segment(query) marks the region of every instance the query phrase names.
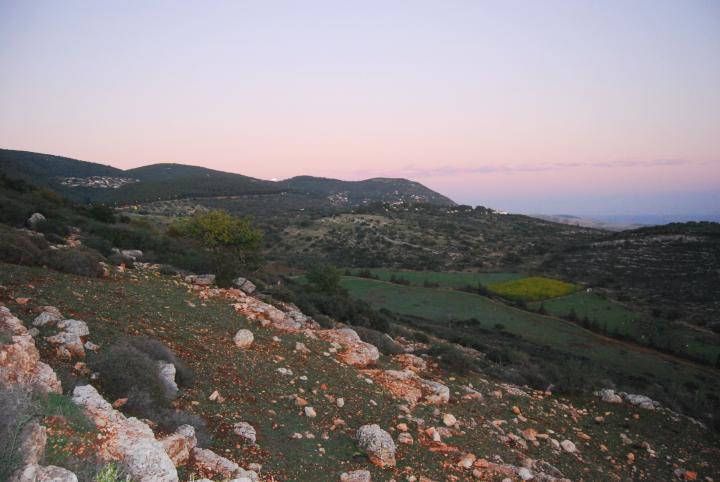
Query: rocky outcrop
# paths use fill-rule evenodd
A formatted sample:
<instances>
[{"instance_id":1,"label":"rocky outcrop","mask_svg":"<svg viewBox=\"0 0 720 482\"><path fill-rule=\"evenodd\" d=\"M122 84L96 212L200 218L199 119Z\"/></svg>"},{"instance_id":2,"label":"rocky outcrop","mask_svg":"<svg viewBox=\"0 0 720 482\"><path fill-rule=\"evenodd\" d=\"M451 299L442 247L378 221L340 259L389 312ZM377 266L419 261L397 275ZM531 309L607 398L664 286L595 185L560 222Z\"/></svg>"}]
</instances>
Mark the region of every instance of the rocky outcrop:
<instances>
[{"instance_id":1,"label":"rocky outcrop","mask_svg":"<svg viewBox=\"0 0 720 482\"><path fill-rule=\"evenodd\" d=\"M200 286L212 286L215 282L215 275L211 274L206 274L202 275L189 275L184 278L185 282L195 285Z\"/></svg>"},{"instance_id":2,"label":"rocky outcrop","mask_svg":"<svg viewBox=\"0 0 720 482\"><path fill-rule=\"evenodd\" d=\"M194 427L187 425L182 425L171 435L159 441L161 445L176 467L184 465L188 463L191 457L193 449L197 446L197 441Z\"/></svg>"},{"instance_id":3,"label":"rocky outcrop","mask_svg":"<svg viewBox=\"0 0 720 482\"><path fill-rule=\"evenodd\" d=\"M195 467L204 474L208 473L230 479L240 478L244 477L254 482L259 481L259 477L255 471L241 469L238 464L228 459L217 454L209 449L195 448L192 452L192 457Z\"/></svg>"},{"instance_id":4,"label":"rocky outcrop","mask_svg":"<svg viewBox=\"0 0 720 482\"><path fill-rule=\"evenodd\" d=\"M623 402L622 398L616 394L614 390L610 389L601 389L603 390L595 391L595 395L601 398L603 402L618 404Z\"/></svg>"},{"instance_id":5,"label":"rocky outcrop","mask_svg":"<svg viewBox=\"0 0 720 482\"><path fill-rule=\"evenodd\" d=\"M241 290L247 294L253 294L256 290L256 285L246 278L242 277L237 277L233 282L234 286Z\"/></svg>"},{"instance_id":6,"label":"rocky outcrop","mask_svg":"<svg viewBox=\"0 0 720 482\"><path fill-rule=\"evenodd\" d=\"M378 349L373 345L362 341L356 332L349 328L344 328L340 329L320 330L316 334L324 340L338 345L340 351L338 355L341 360L347 364L360 367L364 367L374 363L378 360L380 355Z\"/></svg>"},{"instance_id":7,"label":"rocky outcrop","mask_svg":"<svg viewBox=\"0 0 720 482\"><path fill-rule=\"evenodd\" d=\"M624 402L642 409L653 410L660 407L659 403L644 395L635 394L631 394L624 392L616 392L611 389L603 389L598 391L594 392L595 396L599 397L605 402L618 404Z\"/></svg>"},{"instance_id":8,"label":"rocky outcrop","mask_svg":"<svg viewBox=\"0 0 720 482\"><path fill-rule=\"evenodd\" d=\"M414 372L410 370L364 370L363 372L394 395L406 401L411 405L415 405L421 402L431 404L443 404L448 403L450 396L450 391L448 387L438 382L423 379Z\"/></svg>"},{"instance_id":9,"label":"rocky outcrop","mask_svg":"<svg viewBox=\"0 0 720 482\"><path fill-rule=\"evenodd\" d=\"M372 463L380 467L392 466L396 465L395 455L396 449L395 443L389 433L380 428L376 423L371 425L365 425L360 427L357 432L358 445L360 449L366 453Z\"/></svg>"},{"instance_id":10,"label":"rocky outcrop","mask_svg":"<svg viewBox=\"0 0 720 482\"><path fill-rule=\"evenodd\" d=\"M44 392L62 393L61 384L51 367L41 361L34 340L20 320L14 316L6 307L0 305L0 332L6 333L10 338L10 342L0 344L0 386L19 385L29 390L38 390Z\"/></svg>"},{"instance_id":11,"label":"rocky outcrop","mask_svg":"<svg viewBox=\"0 0 720 482\"><path fill-rule=\"evenodd\" d=\"M304 327L302 323L295 320L284 312L274 306L252 297L247 296L237 300L237 303L233 304L235 311L248 319L260 321L263 326L270 325L276 329L283 331L299 331Z\"/></svg>"},{"instance_id":12,"label":"rocky outcrop","mask_svg":"<svg viewBox=\"0 0 720 482\"><path fill-rule=\"evenodd\" d=\"M61 331L55 335L45 338L48 342L56 346L56 352L58 356L65 359L80 358L85 358L85 353L83 337L87 337L90 333L89 329L84 321L72 319L66 319L57 323L57 326Z\"/></svg>"},{"instance_id":13,"label":"rocky outcrop","mask_svg":"<svg viewBox=\"0 0 720 482\"><path fill-rule=\"evenodd\" d=\"M120 253L123 257L128 258L133 261L136 261L143 257L143 251L135 249L128 249L124 250L121 250Z\"/></svg>"},{"instance_id":14,"label":"rocky outcrop","mask_svg":"<svg viewBox=\"0 0 720 482\"><path fill-rule=\"evenodd\" d=\"M36 212L35 211L27 220L27 224L30 228L35 229L38 225L46 220L46 218L42 213Z\"/></svg>"},{"instance_id":15,"label":"rocky outcrop","mask_svg":"<svg viewBox=\"0 0 720 482\"><path fill-rule=\"evenodd\" d=\"M42 306L41 309L41 313L36 317L32 323L35 327L46 326L51 326L63 319L62 315L59 310L55 307L51 306Z\"/></svg>"},{"instance_id":16,"label":"rocky outcrop","mask_svg":"<svg viewBox=\"0 0 720 482\"><path fill-rule=\"evenodd\" d=\"M634 394L630 394L623 392L618 393L623 399L627 403L637 407L649 410L653 410L661 405L645 395Z\"/></svg>"},{"instance_id":17,"label":"rocky outcrop","mask_svg":"<svg viewBox=\"0 0 720 482\"><path fill-rule=\"evenodd\" d=\"M124 467L133 480L140 482L178 482L178 476L173 462L166 452L163 445L155 439L153 432L146 424L135 418L127 418L115 409L90 385L75 387L72 398L75 403L83 408L87 416L98 428L101 433L97 446L97 456L106 461L116 461Z\"/></svg>"}]
</instances>

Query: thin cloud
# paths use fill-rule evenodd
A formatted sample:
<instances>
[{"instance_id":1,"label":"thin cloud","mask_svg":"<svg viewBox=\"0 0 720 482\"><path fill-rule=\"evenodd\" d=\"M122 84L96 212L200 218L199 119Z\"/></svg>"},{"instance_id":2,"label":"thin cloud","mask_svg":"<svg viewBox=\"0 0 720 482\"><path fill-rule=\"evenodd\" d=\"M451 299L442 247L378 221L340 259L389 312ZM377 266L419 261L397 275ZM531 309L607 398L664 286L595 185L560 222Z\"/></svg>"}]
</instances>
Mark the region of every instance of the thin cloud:
<instances>
[{"instance_id":1,"label":"thin cloud","mask_svg":"<svg viewBox=\"0 0 720 482\"><path fill-rule=\"evenodd\" d=\"M389 172L385 171L381 175L420 178L474 174L509 173L557 171L580 168L590 168L611 169L633 167L662 167L684 165L692 165L713 164L719 162L696 161L677 159L658 159L656 160L627 160L585 163L579 162L566 162L535 164L523 164L509 165L495 164L479 166L454 166L450 165L428 168L411 165ZM371 175L368 171L356 172L356 174ZM379 175L376 170L374 175Z\"/></svg>"}]
</instances>

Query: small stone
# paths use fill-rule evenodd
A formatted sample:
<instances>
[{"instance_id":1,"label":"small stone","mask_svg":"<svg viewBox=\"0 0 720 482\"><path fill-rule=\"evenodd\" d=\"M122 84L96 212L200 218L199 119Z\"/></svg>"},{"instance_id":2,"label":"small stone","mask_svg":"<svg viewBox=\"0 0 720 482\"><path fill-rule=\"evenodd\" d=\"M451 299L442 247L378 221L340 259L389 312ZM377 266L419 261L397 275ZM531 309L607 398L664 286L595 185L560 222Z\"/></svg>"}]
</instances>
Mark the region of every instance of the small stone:
<instances>
[{"instance_id":1,"label":"small stone","mask_svg":"<svg viewBox=\"0 0 720 482\"><path fill-rule=\"evenodd\" d=\"M253 343L254 339L253 333L249 330L245 329L240 329L235 335L233 340L236 346L240 348L245 348L249 346Z\"/></svg>"},{"instance_id":2,"label":"small stone","mask_svg":"<svg viewBox=\"0 0 720 482\"><path fill-rule=\"evenodd\" d=\"M574 443L569 440L565 440L560 443L560 445L563 449L564 450L569 453L574 453L578 450L577 449Z\"/></svg>"},{"instance_id":3,"label":"small stone","mask_svg":"<svg viewBox=\"0 0 720 482\"><path fill-rule=\"evenodd\" d=\"M412 445L414 442L413 438L411 434L407 432L403 432L398 435L397 441L401 444Z\"/></svg>"},{"instance_id":4,"label":"small stone","mask_svg":"<svg viewBox=\"0 0 720 482\"><path fill-rule=\"evenodd\" d=\"M365 470L354 470L356 471L346 472L341 474L340 479L341 482L371 482L371 475L369 471Z\"/></svg>"},{"instance_id":5,"label":"small stone","mask_svg":"<svg viewBox=\"0 0 720 482\"><path fill-rule=\"evenodd\" d=\"M246 422L239 422L234 425L233 430L235 434L245 439L254 444L256 441L256 431L254 427L250 424Z\"/></svg>"},{"instance_id":6,"label":"small stone","mask_svg":"<svg viewBox=\"0 0 720 482\"><path fill-rule=\"evenodd\" d=\"M524 467L519 469L518 474L518 475L521 479L525 481L533 479L534 477L530 470Z\"/></svg>"},{"instance_id":7,"label":"small stone","mask_svg":"<svg viewBox=\"0 0 720 482\"><path fill-rule=\"evenodd\" d=\"M345 399L342 397L340 397L336 399L336 405L339 409L340 408L344 407L345 403Z\"/></svg>"},{"instance_id":8,"label":"small stone","mask_svg":"<svg viewBox=\"0 0 720 482\"><path fill-rule=\"evenodd\" d=\"M476 460L476 456L471 453L467 453L462 456L462 457L458 463L458 466L468 469L472 467Z\"/></svg>"},{"instance_id":9,"label":"small stone","mask_svg":"<svg viewBox=\"0 0 720 482\"><path fill-rule=\"evenodd\" d=\"M451 414L448 413L443 416L443 423L448 427L450 427L454 426L457 422L457 420L455 416Z\"/></svg>"},{"instance_id":10,"label":"small stone","mask_svg":"<svg viewBox=\"0 0 720 482\"><path fill-rule=\"evenodd\" d=\"M313 407L306 406L304 409L305 416L309 417L310 418L314 418L317 416L316 412Z\"/></svg>"}]
</instances>

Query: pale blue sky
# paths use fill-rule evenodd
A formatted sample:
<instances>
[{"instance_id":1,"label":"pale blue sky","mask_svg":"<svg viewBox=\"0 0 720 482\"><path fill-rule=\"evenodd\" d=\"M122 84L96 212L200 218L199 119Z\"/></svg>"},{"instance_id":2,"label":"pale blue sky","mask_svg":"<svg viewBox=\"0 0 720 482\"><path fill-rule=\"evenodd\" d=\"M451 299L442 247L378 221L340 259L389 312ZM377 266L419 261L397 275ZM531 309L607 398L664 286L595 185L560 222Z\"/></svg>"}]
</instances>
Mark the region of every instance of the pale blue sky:
<instances>
[{"instance_id":1,"label":"pale blue sky","mask_svg":"<svg viewBox=\"0 0 720 482\"><path fill-rule=\"evenodd\" d=\"M632 209L651 214L719 212L720 165L720 2L716 1L281 1L173 2L0 1L0 146L58 154L126 167L158 162L192 163L268 179L308 174L353 179L376 176L409 176L460 201L517 211L614 214Z\"/></svg>"}]
</instances>

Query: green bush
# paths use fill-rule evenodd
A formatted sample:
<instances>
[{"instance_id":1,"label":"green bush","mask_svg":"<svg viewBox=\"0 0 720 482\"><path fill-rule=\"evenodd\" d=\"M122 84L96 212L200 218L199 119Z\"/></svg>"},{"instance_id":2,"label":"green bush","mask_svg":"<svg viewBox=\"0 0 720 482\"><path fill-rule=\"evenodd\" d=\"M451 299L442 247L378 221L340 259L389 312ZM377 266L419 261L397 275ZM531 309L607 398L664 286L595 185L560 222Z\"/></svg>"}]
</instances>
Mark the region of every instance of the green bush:
<instances>
[{"instance_id":1,"label":"green bush","mask_svg":"<svg viewBox=\"0 0 720 482\"><path fill-rule=\"evenodd\" d=\"M380 352L387 355L392 355L399 354L403 352L402 348L387 334L362 326L354 326L353 328L362 340L377 347Z\"/></svg>"},{"instance_id":2,"label":"green bush","mask_svg":"<svg viewBox=\"0 0 720 482\"><path fill-rule=\"evenodd\" d=\"M32 266L39 266L47 264L49 256L49 247L47 243L43 238L35 236L31 236L4 225L0 225L0 260L8 263Z\"/></svg>"},{"instance_id":3,"label":"green bush","mask_svg":"<svg viewBox=\"0 0 720 482\"><path fill-rule=\"evenodd\" d=\"M21 461L19 450L21 439L21 434L26 425L31 422L34 416L31 395L26 391L16 387L0 389L0 480L8 480L10 476L18 467Z\"/></svg>"},{"instance_id":4,"label":"green bush","mask_svg":"<svg viewBox=\"0 0 720 482\"><path fill-rule=\"evenodd\" d=\"M437 343L430 346L426 353L437 358L445 369L460 374L466 374L476 369L476 364L474 359L459 348L450 344L441 344Z\"/></svg>"},{"instance_id":5,"label":"green bush","mask_svg":"<svg viewBox=\"0 0 720 482\"><path fill-rule=\"evenodd\" d=\"M105 260L98 252L90 248L84 247L51 250L48 261L48 266L55 270L67 273L91 277L101 277L103 274L103 270L99 263Z\"/></svg>"},{"instance_id":6,"label":"green bush","mask_svg":"<svg viewBox=\"0 0 720 482\"><path fill-rule=\"evenodd\" d=\"M173 364L176 369L176 379L178 386L189 387L194 384L195 376L191 369L181 360L166 346L159 341L151 338L138 336L128 337L126 341L129 345L143 353L155 361L163 361Z\"/></svg>"},{"instance_id":7,"label":"green bush","mask_svg":"<svg viewBox=\"0 0 720 482\"><path fill-rule=\"evenodd\" d=\"M160 406L165 406L169 403L170 398L161 379L157 363L146 354L125 342L121 341L104 350L91 362L90 366L100 374L100 382L104 392L111 401L120 398L128 398L127 409L131 411L146 408L148 404Z\"/></svg>"}]
</instances>

